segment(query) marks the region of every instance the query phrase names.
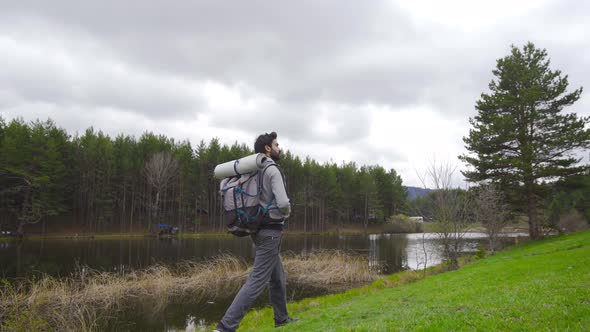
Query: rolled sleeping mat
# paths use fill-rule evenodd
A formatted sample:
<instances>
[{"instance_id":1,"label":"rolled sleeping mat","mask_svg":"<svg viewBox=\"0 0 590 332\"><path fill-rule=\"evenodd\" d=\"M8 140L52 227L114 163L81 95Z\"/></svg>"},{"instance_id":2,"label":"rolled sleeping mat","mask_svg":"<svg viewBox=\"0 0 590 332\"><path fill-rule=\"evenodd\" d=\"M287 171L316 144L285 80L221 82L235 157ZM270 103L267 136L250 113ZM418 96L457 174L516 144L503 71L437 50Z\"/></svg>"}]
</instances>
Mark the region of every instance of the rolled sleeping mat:
<instances>
[{"instance_id":1,"label":"rolled sleeping mat","mask_svg":"<svg viewBox=\"0 0 590 332\"><path fill-rule=\"evenodd\" d=\"M262 153L251 155L237 160L233 160L222 164L217 165L214 170L214 177L218 179L222 179L234 176L253 172L258 170L264 167L264 163L267 159L266 155Z\"/></svg>"}]
</instances>

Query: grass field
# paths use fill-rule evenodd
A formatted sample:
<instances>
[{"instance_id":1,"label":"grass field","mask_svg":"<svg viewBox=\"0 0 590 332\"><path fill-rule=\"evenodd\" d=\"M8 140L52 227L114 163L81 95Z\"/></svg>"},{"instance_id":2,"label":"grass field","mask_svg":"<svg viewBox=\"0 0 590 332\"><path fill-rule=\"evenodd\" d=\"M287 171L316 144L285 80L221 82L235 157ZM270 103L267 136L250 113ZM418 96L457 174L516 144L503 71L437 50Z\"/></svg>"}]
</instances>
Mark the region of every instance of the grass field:
<instances>
[{"instance_id":1,"label":"grass field","mask_svg":"<svg viewBox=\"0 0 590 332\"><path fill-rule=\"evenodd\" d=\"M309 299L289 305L290 314L301 320L280 329L287 331L486 331L590 331L590 231L525 243L465 266L458 270L429 276L417 281L420 273L408 271L383 278L366 287L328 296ZM273 326L271 308L248 313L239 331L276 331Z\"/></svg>"}]
</instances>

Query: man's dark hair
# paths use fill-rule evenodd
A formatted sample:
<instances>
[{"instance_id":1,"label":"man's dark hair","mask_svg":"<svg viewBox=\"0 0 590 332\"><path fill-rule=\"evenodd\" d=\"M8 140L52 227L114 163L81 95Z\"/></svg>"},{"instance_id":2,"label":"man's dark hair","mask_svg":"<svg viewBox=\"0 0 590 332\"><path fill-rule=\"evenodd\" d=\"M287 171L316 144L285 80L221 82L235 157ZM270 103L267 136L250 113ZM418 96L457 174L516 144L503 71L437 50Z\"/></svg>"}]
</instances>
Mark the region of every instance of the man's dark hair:
<instances>
[{"instance_id":1,"label":"man's dark hair","mask_svg":"<svg viewBox=\"0 0 590 332\"><path fill-rule=\"evenodd\" d=\"M271 132L270 134L268 133L263 134L258 136L258 137L255 142L254 147L255 153L265 153L265 146L267 145L272 148L272 143L277 137L277 133L275 132Z\"/></svg>"}]
</instances>

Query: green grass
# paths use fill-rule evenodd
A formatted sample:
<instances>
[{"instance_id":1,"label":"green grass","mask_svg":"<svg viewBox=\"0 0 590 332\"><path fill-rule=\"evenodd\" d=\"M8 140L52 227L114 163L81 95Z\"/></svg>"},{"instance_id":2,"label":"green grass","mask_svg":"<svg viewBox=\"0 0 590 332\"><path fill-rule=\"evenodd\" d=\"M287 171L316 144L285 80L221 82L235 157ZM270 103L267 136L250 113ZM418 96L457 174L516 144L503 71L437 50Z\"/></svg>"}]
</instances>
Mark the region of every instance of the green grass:
<instances>
[{"instance_id":1,"label":"green grass","mask_svg":"<svg viewBox=\"0 0 590 332\"><path fill-rule=\"evenodd\" d=\"M290 314L301 320L282 329L288 331L477 331L590 331L590 231L523 244L465 266L460 270L428 276L418 281L407 283L418 275L414 272L404 272L381 279L364 288L289 304ZM248 313L239 331L273 331L272 309L267 308Z\"/></svg>"}]
</instances>

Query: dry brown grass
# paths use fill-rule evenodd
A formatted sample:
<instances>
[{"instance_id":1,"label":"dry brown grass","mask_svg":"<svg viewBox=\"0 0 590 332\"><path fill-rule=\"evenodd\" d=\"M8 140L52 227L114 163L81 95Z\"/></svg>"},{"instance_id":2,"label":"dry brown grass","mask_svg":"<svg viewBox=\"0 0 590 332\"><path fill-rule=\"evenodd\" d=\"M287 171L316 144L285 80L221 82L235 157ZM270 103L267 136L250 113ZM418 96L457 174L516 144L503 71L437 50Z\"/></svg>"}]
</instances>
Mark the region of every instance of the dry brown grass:
<instances>
[{"instance_id":1,"label":"dry brown grass","mask_svg":"<svg viewBox=\"0 0 590 332\"><path fill-rule=\"evenodd\" d=\"M345 288L373 281L378 277L378 274L370 268L366 257L351 254L340 251L318 251L305 256L286 256L284 259L284 266L288 275L287 280L298 284L329 288Z\"/></svg>"},{"instance_id":2,"label":"dry brown grass","mask_svg":"<svg viewBox=\"0 0 590 332\"><path fill-rule=\"evenodd\" d=\"M174 269L159 265L122 275L114 273L82 271L72 278L58 279L47 277L14 285L7 284L0 288L0 320L3 330L17 330L23 328L33 330L89 331L97 330L102 323L118 312L132 305L144 304L145 308L157 312L164 309L173 299L185 299L195 301L208 297L227 296L236 292L245 280L249 272L248 266L242 259L225 254L206 263L184 262ZM337 251L327 251L304 256L289 255L283 258L288 282L317 287L344 288L375 280L378 275L370 271L367 259Z\"/></svg>"}]
</instances>

